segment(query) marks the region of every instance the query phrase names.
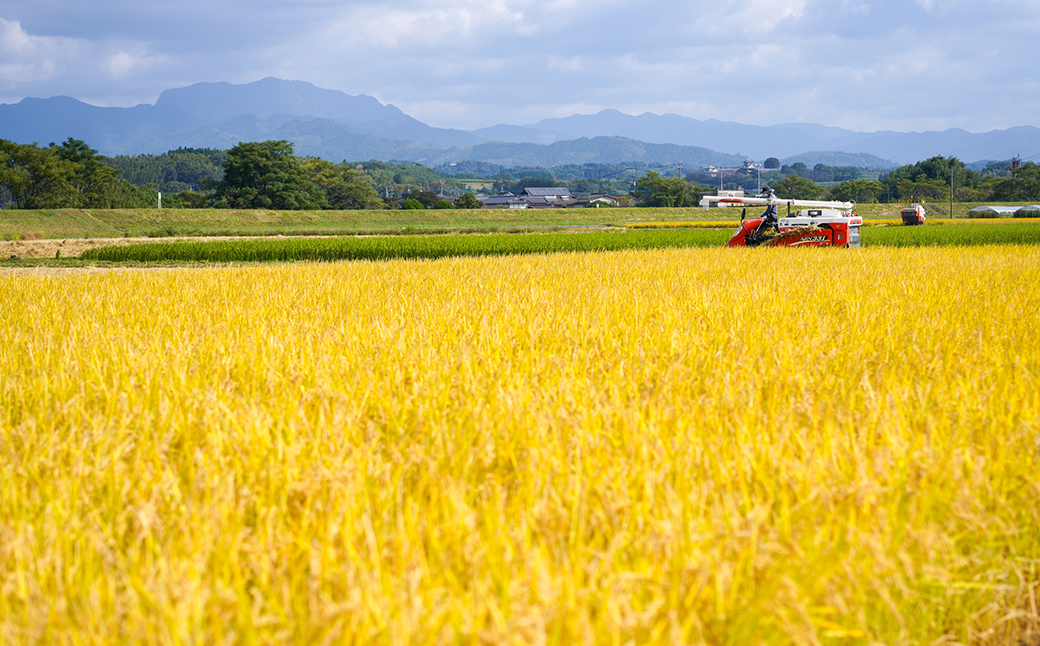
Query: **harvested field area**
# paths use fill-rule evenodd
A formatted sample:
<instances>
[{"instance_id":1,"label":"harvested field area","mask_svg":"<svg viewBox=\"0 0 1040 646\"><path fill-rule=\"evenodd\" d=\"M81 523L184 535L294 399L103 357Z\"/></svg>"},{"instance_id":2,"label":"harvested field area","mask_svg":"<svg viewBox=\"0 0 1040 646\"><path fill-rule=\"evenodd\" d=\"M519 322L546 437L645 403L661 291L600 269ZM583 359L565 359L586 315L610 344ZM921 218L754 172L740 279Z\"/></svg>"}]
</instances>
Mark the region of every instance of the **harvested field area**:
<instances>
[{"instance_id":1,"label":"harvested field area","mask_svg":"<svg viewBox=\"0 0 1040 646\"><path fill-rule=\"evenodd\" d=\"M86 250L104 246L113 246L149 242L147 238L72 238L66 239L4 240L0 240L0 259L9 259L15 256L28 259L64 257L76 257Z\"/></svg>"}]
</instances>

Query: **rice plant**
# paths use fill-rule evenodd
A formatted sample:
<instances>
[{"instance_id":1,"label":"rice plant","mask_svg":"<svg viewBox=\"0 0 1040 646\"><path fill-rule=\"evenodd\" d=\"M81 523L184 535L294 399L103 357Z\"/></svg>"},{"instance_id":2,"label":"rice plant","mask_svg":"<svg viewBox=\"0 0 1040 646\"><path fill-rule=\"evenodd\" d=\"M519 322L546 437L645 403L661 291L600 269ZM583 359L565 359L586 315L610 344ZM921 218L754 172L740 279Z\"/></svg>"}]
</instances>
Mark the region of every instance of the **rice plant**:
<instances>
[{"instance_id":1,"label":"rice plant","mask_svg":"<svg viewBox=\"0 0 1040 646\"><path fill-rule=\"evenodd\" d=\"M364 643L819 644L1015 644L1036 638L1040 574L1040 250L1032 245L935 249L679 249L363 262L0 275L0 641L10 644L357 644Z\"/></svg>"},{"instance_id":2,"label":"rice plant","mask_svg":"<svg viewBox=\"0 0 1040 646\"><path fill-rule=\"evenodd\" d=\"M405 259L586 251L600 251L676 247L721 246L729 237L724 231L640 231L636 232L601 232L587 233L458 235L440 236L418 235L326 238L312 239L247 239L220 241L154 243L92 249L81 255L82 259L122 262L128 261L149 263L166 261L219 263Z\"/></svg>"}]
</instances>

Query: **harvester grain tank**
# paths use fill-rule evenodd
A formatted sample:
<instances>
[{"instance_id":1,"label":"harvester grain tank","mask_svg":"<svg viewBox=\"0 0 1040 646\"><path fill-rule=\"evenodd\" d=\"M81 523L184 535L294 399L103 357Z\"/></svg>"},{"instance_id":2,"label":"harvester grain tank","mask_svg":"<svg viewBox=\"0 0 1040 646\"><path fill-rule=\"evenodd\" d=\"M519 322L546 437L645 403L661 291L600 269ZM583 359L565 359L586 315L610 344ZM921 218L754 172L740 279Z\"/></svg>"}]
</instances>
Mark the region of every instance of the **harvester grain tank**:
<instances>
[{"instance_id":1,"label":"harvester grain tank","mask_svg":"<svg viewBox=\"0 0 1040 646\"><path fill-rule=\"evenodd\" d=\"M904 225L912 226L925 224L925 208L920 204L913 204L909 207L901 210L901 218Z\"/></svg>"}]
</instances>

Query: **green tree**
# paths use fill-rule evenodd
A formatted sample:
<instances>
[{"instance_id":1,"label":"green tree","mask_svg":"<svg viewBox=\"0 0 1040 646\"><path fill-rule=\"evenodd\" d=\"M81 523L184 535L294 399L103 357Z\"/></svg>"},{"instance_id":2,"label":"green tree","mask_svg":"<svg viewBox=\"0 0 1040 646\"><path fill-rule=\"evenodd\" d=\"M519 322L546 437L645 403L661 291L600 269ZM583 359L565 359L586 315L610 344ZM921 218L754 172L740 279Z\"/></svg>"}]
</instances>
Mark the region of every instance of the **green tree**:
<instances>
[{"instance_id":1,"label":"green tree","mask_svg":"<svg viewBox=\"0 0 1040 646\"><path fill-rule=\"evenodd\" d=\"M117 179L112 182L104 184L99 190L90 197L94 201L85 205L89 208L156 208L158 204L158 191L152 186L136 186L125 180ZM170 206L178 206L164 199L164 208Z\"/></svg>"},{"instance_id":2,"label":"green tree","mask_svg":"<svg viewBox=\"0 0 1040 646\"><path fill-rule=\"evenodd\" d=\"M26 145L0 140L0 192L23 209L76 208L144 208L157 206L157 193L153 186L136 186L118 177L119 172L106 164L103 158L83 141L70 138L60 145L52 143L45 150L36 144Z\"/></svg>"},{"instance_id":3,"label":"green tree","mask_svg":"<svg viewBox=\"0 0 1040 646\"><path fill-rule=\"evenodd\" d=\"M312 182L300 159L295 156L293 144L286 140L240 143L230 150L224 168L224 177L218 186L214 204L218 208L254 208L284 210L318 209L326 206L325 196L317 184Z\"/></svg>"},{"instance_id":4,"label":"green tree","mask_svg":"<svg viewBox=\"0 0 1040 646\"><path fill-rule=\"evenodd\" d=\"M818 198L822 194L823 189L816 185L813 181L803 178L796 174L792 174L785 177L773 186L778 197L786 199L802 199L809 200Z\"/></svg>"},{"instance_id":5,"label":"green tree","mask_svg":"<svg viewBox=\"0 0 1040 646\"><path fill-rule=\"evenodd\" d=\"M406 200L413 199L417 201L426 209L432 209L439 198L436 193L426 190L419 191L412 191L404 193L399 196Z\"/></svg>"},{"instance_id":6,"label":"green tree","mask_svg":"<svg viewBox=\"0 0 1040 646\"><path fill-rule=\"evenodd\" d=\"M812 180L816 182L829 182L834 180L834 174L831 168L821 163L819 163L814 166L812 176Z\"/></svg>"},{"instance_id":7,"label":"green tree","mask_svg":"<svg viewBox=\"0 0 1040 646\"><path fill-rule=\"evenodd\" d=\"M429 186L438 182L442 179L436 170L416 163L401 163L370 161L366 162L352 162L351 165L355 165L370 178L378 193L382 195L395 194L400 194L407 191L418 191L425 186Z\"/></svg>"},{"instance_id":8,"label":"green tree","mask_svg":"<svg viewBox=\"0 0 1040 646\"><path fill-rule=\"evenodd\" d=\"M932 179L922 173L915 180L907 179L899 179L896 185L896 193L899 199L906 202L919 202L927 200L940 200L948 197L948 185L940 179Z\"/></svg>"},{"instance_id":9,"label":"green tree","mask_svg":"<svg viewBox=\"0 0 1040 646\"><path fill-rule=\"evenodd\" d=\"M1022 166L1011 171L1013 177L997 180L993 185L992 199L999 201L1017 201L1040 200L1040 166L1032 162L1026 162Z\"/></svg>"},{"instance_id":10,"label":"green tree","mask_svg":"<svg viewBox=\"0 0 1040 646\"><path fill-rule=\"evenodd\" d=\"M361 210L382 209L384 205L368 178L351 166L344 164L335 164L319 158L309 157L302 162L311 179L322 190L328 208L340 210Z\"/></svg>"},{"instance_id":11,"label":"green tree","mask_svg":"<svg viewBox=\"0 0 1040 646\"><path fill-rule=\"evenodd\" d=\"M765 160L763 167L766 169L779 169L781 166L780 160L775 157L770 157Z\"/></svg>"},{"instance_id":12,"label":"green tree","mask_svg":"<svg viewBox=\"0 0 1040 646\"><path fill-rule=\"evenodd\" d=\"M404 210L424 210L425 208L421 202L416 199L412 198L408 198L403 201L401 208Z\"/></svg>"},{"instance_id":13,"label":"green tree","mask_svg":"<svg viewBox=\"0 0 1040 646\"><path fill-rule=\"evenodd\" d=\"M70 137L59 146L51 142L50 148L60 160L68 163L72 171L71 182L76 193L75 206L94 208L115 208L126 205L125 199L136 192L128 186L119 186L119 172L101 161L96 150L89 147L85 142Z\"/></svg>"},{"instance_id":14,"label":"green tree","mask_svg":"<svg viewBox=\"0 0 1040 646\"><path fill-rule=\"evenodd\" d=\"M455 202L455 208L464 209L477 209L481 208L481 204L472 192L466 192Z\"/></svg>"},{"instance_id":15,"label":"green tree","mask_svg":"<svg viewBox=\"0 0 1040 646\"><path fill-rule=\"evenodd\" d=\"M915 164L899 167L879 180L887 187L887 194L903 201L918 201L930 199L943 199L948 197L952 173L957 189L975 189L983 185L987 176L967 168L957 157L945 158L941 156L936 156Z\"/></svg>"},{"instance_id":16,"label":"green tree","mask_svg":"<svg viewBox=\"0 0 1040 646\"><path fill-rule=\"evenodd\" d=\"M698 188L680 177L663 177L653 171L648 171L647 174L637 180L632 195L638 202L639 206L652 207L677 207L696 206L700 196Z\"/></svg>"},{"instance_id":17,"label":"green tree","mask_svg":"<svg viewBox=\"0 0 1040 646\"><path fill-rule=\"evenodd\" d=\"M165 193L163 203L165 209L168 205L173 208L186 208L191 209L206 208L210 206L213 196L191 190L187 190L170 195L168 199Z\"/></svg>"},{"instance_id":18,"label":"green tree","mask_svg":"<svg viewBox=\"0 0 1040 646\"><path fill-rule=\"evenodd\" d=\"M445 199L438 199L434 204L433 209L451 209L455 206L449 201Z\"/></svg>"},{"instance_id":19,"label":"green tree","mask_svg":"<svg viewBox=\"0 0 1040 646\"><path fill-rule=\"evenodd\" d=\"M120 155L104 160L106 164L121 172L120 177L137 185L153 185L165 195L191 190L196 191L204 190L207 184L220 182L223 174L223 166L227 159L227 152L222 150L179 148L159 155L144 154L132 156Z\"/></svg>"},{"instance_id":20,"label":"green tree","mask_svg":"<svg viewBox=\"0 0 1040 646\"><path fill-rule=\"evenodd\" d=\"M831 189L829 195L830 199L841 201L850 201L860 203L869 203L878 202L885 193L885 187L880 181L862 180L857 179L842 182Z\"/></svg>"},{"instance_id":21,"label":"green tree","mask_svg":"<svg viewBox=\"0 0 1040 646\"><path fill-rule=\"evenodd\" d=\"M59 158L52 149L42 149L37 144L25 145L6 140L0 140L0 185L10 196L20 209L61 208L75 206L77 196L73 182L74 169L71 164Z\"/></svg>"},{"instance_id":22,"label":"green tree","mask_svg":"<svg viewBox=\"0 0 1040 646\"><path fill-rule=\"evenodd\" d=\"M841 167L828 167L832 177L832 181L842 182L859 179L861 175L861 172L859 168L852 166L845 166Z\"/></svg>"}]
</instances>

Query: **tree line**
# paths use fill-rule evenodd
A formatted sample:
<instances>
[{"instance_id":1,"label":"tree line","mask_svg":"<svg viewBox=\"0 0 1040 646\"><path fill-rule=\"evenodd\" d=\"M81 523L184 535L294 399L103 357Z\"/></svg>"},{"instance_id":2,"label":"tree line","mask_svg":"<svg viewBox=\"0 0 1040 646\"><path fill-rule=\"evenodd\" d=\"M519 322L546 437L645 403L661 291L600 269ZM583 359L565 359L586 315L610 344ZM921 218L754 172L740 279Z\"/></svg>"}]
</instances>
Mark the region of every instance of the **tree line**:
<instances>
[{"instance_id":1,"label":"tree line","mask_svg":"<svg viewBox=\"0 0 1040 646\"><path fill-rule=\"evenodd\" d=\"M816 199L821 198L862 203L879 202L917 203L931 201L940 202L952 199L958 202L1015 202L1040 200L1040 166L1031 162L1009 168L1004 163L992 164L983 171L972 170L955 157L936 156L923 161L902 166L876 180L856 179L844 181L830 187L820 186L810 179L791 173L772 185L778 196L790 199Z\"/></svg>"},{"instance_id":2,"label":"tree line","mask_svg":"<svg viewBox=\"0 0 1040 646\"><path fill-rule=\"evenodd\" d=\"M171 195L185 191L202 192L211 188L223 178L223 167L227 160L228 154L227 150L179 148L159 155L150 154L134 155L119 155L111 158L99 157L103 162L122 173L120 177L140 186L149 186L166 195Z\"/></svg>"},{"instance_id":3,"label":"tree line","mask_svg":"<svg viewBox=\"0 0 1040 646\"><path fill-rule=\"evenodd\" d=\"M495 172L494 189L520 193L527 187L562 186L578 192L628 192L644 207L696 206L700 193L714 186L693 172L684 177L663 175L645 164L583 164L549 169L527 168L508 169L483 162L464 162L448 167L431 168L413 162L331 162L315 157L297 157L290 141L243 142L228 151L183 148L160 155L103 157L81 140L71 139L44 147L0 140L0 207L31 209L78 208L144 208L155 207L162 192L162 207L295 209L474 208L481 206L472 194L461 190L463 180L485 171ZM921 202L949 200L953 178L953 199L960 202L1040 200L1040 166L1031 162L1009 169L997 162L982 170L973 170L954 157L936 157L900 167L874 180L859 178L859 169L818 165L812 169L801 163L774 168L764 177L781 197L792 199L830 199L861 202ZM443 199L446 191L462 196L462 202ZM620 179L627 183L626 190L609 190ZM744 177L754 187L758 178Z\"/></svg>"},{"instance_id":4,"label":"tree line","mask_svg":"<svg viewBox=\"0 0 1040 646\"><path fill-rule=\"evenodd\" d=\"M148 188L136 185L119 177L119 171L105 164L94 150L81 141L70 138L60 145L52 143L46 148L36 144L22 145L0 139L0 206L28 209L83 208L140 208L156 206L157 194Z\"/></svg>"},{"instance_id":5,"label":"tree line","mask_svg":"<svg viewBox=\"0 0 1040 646\"><path fill-rule=\"evenodd\" d=\"M295 156L293 144L287 141L243 142L227 151L183 148L160 155L103 157L84 142L71 138L60 145L19 144L0 139L0 207L26 209L94 208L153 208L161 203L164 208L253 208L278 210L309 209L330 209L343 210L388 208L388 202L381 197L377 188L393 186L395 194L421 191L420 183L429 183L437 177L435 172L418 164L373 162L336 164L320 158Z\"/></svg>"}]
</instances>

